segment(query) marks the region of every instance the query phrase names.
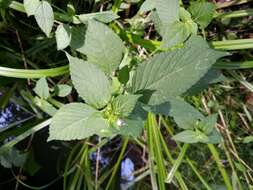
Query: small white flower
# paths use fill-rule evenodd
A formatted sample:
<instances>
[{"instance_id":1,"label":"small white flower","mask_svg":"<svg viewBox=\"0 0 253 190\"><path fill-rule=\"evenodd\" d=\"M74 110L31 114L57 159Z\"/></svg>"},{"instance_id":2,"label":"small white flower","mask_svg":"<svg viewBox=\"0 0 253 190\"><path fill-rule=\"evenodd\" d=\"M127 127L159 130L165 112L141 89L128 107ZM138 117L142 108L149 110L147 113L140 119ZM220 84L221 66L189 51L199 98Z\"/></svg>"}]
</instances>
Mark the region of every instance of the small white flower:
<instances>
[{"instance_id":1,"label":"small white flower","mask_svg":"<svg viewBox=\"0 0 253 190\"><path fill-rule=\"evenodd\" d=\"M120 127L124 127L122 126L126 125L125 121L122 119L117 119L117 120L116 124Z\"/></svg>"}]
</instances>

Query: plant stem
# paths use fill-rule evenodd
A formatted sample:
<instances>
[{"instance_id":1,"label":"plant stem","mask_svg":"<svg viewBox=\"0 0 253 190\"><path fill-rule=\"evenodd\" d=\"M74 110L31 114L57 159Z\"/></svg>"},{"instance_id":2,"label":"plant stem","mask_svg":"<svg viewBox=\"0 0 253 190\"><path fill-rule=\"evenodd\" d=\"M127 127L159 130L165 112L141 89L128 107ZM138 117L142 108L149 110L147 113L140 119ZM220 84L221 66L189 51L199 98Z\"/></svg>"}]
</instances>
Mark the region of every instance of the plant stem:
<instances>
[{"instance_id":1,"label":"plant stem","mask_svg":"<svg viewBox=\"0 0 253 190\"><path fill-rule=\"evenodd\" d=\"M172 168L167 177L166 181L167 183L171 183L172 180L175 174L175 173L179 167L182 162L186 152L189 146L189 144L184 144L179 155Z\"/></svg>"},{"instance_id":2,"label":"plant stem","mask_svg":"<svg viewBox=\"0 0 253 190\"><path fill-rule=\"evenodd\" d=\"M110 178L108 183L107 184L106 188L105 189L105 190L109 190L111 186L112 181L114 177L115 176L120 164L123 157L125 151L127 147L128 142L128 138L129 137L125 138L122 146L120 154L115 165Z\"/></svg>"},{"instance_id":3,"label":"plant stem","mask_svg":"<svg viewBox=\"0 0 253 190\"><path fill-rule=\"evenodd\" d=\"M222 163L219 157L219 153L218 152L213 144L208 144L208 147L210 151L211 152L214 159L220 172L222 176L224 181L227 188L227 190L233 190L233 188L228 175L222 164Z\"/></svg>"},{"instance_id":4,"label":"plant stem","mask_svg":"<svg viewBox=\"0 0 253 190\"><path fill-rule=\"evenodd\" d=\"M122 2L122 0L115 0L115 1L112 7L112 11L117 14L117 13L119 10L119 8Z\"/></svg>"},{"instance_id":5,"label":"plant stem","mask_svg":"<svg viewBox=\"0 0 253 190\"><path fill-rule=\"evenodd\" d=\"M222 19L237 18L241 17L252 16L253 14L253 9L247 9L243 10L240 10L223 13L219 13L221 14L216 15L216 18L224 18Z\"/></svg>"},{"instance_id":6,"label":"plant stem","mask_svg":"<svg viewBox=\"0 0 253 190\"><path fill-rule=\"evenodd\" d=\"M193 165L192 161L188 158L186 158L187 163L188 163L194 172L200 180L207 190L213 190L211 188L200 174L197 170L195 166Z\"/></svg>"},{"instance_id":7,"label":"plant stem","mask_svg":"<svg viewBox=\"0 0 253 190\"><path fill-rule=\"evenodd\" d=\"M53 77L65 74L69 72L69 67L67 64L66 66L56 67L58 68L46 69L33 70L21 69L16 69L4 67L0 67L0 76L10 77L17 78L21 78L25 79L30 78L36 78L49 77Z\"/></svg>"},{"instance_id":8,"label":"plant stem","mask_svg":"<svg viewBox=\"0 0 253 190\"><path fill-rule=\"evenodd\" d=\"M166 168L164 163L164 159L162 154L161 143L158 132L159 128L158 124L157 123L155 115L149 112L148 115L147 124L148 142L148 147L150 155L151 160L152 164L155 160L157 167L157 176L158 180L159 190L165 190L165 184L164 184L166 176ZM154 169L155 168L151 168L152 173Z\"/></svg>"},{"instance_id":9,"label":"plant stem","mask_svg":"<svg viewBox=\"0 0 253 190\"><path fill-rule=\"evenodd\" d=\"M219 9L228 7L236 5L239 5L253 1L251 0L232 0L230 1L229 1L221 3L216 3L216 9Z\"/></svg>"},{"instance_id":10,"label":"plant stem","mask_svg":"<svg viewBox=\"0 0 253 190\"><path fill-rule=\"evenodd\" d=\"M161 137L162 144L164 148L164 150L168 158L170 163L173 164L175 163L175 161L172 156L170 152L169 148L168 148L166 143L162 136L161 132L159 130L160 139ZM175 176L175 177L177 180L182 190L188 190L188 189L180 172L178 171L176 171Z\"/></svg>"},{"instance_id":11,"label":"plant stem","mask_svg":"<svg viewBox=\"0 0 253 190\"><path fill-rule=\"evenodd\" d=\"M230 70L239 69L246 69L253 68L253 61L246 61L236 62L232 62L218 61L217 63L212 66L216 69L226 69Z\"/></svg>"}]
</instances>

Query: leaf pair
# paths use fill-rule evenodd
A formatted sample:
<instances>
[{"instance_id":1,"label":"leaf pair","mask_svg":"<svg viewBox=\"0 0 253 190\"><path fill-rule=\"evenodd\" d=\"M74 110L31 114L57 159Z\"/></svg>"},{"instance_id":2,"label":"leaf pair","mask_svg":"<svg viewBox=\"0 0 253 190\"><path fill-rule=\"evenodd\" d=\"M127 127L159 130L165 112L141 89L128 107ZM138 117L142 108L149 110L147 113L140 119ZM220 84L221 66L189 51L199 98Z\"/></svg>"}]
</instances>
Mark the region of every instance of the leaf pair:
<instances>
[{"instance_id":1,"label":"leaf pair","mask_svg":"<svg viewBox=\"0 0 253 190\"><path fill-rule=\"evenodd\" d=\"M179 7L179 0L146 0L142 5L139 12L141 13L152 10L151 18L154 23L156 29L163 39L161 44L161 48L165 49L174 46L183 42L192 34L197 34L198 29L197 25L198 23L203 30L211 22L215 9L215 5L211 3L207 2L192 2L189 8L189 12L182 7Z\"/></svg>"},{"instance_id":2,"label":"leaf pair","mask_svg":"<svg viewBox=\"0 0 253 190\"><path fill-rule=\"evenodd\" d=\"M104 117L104 110L98 111L108 105L111 99L111 84L107 76L95 65L73 57L67 54L70 64L70 72L73 83L79 94L85 101L88 104L78 103L73 103L65 105L59 110L53 118L50 128L50 135L48 140L68 140L83 139L95 134L103 137L110 136L114 134L134 135L138 135L140 131L137 127L140 127L141 120L137 118L124 119L125 124L122 129L118 130L110 125L109 118ZM138 95L121 95L116 97L112 104L113 113L117 116L115 122L116 125L117 119L127 117L132 112L139 97Z\"/></svg>"}]
</instances>

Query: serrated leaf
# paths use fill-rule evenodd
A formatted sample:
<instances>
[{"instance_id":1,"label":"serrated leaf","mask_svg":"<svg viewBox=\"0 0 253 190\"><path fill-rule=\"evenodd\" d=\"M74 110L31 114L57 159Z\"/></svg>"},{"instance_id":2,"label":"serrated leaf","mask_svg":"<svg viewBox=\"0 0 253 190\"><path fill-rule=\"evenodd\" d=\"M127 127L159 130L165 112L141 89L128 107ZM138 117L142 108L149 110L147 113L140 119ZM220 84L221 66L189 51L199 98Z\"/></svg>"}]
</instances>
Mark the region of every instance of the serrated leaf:
<instances>
[{"instance_id":1,"label":"serrated leaf","mask_svg":"<svg viewBox=\"0 0 253 190\"><path fill-rule=\"evenodd\" d=\"M196 2L192 1L190 5L189 10L191 13L194 20L194 21L198 23L202 29L206 28L212 20L215 10L215 5L213 3L207 2Z\"/></svg>"},{"instance_id":2,"label":"serrated leaf","mask_svg":"<svg viewBox=\"0 0 253 190\"><path fill-rule=\"evenodd\" d=\"M70 44L71 40L71 29L68 25L64 24L60 24L57 28L55 32L56 35L57 49L60 50L64 49Z\"/></svg>"},{"instance_id":3,"label":"serrated leaf","mask_svg":"<svg viewBox=\"0 0 253 190\"><path fill-rule=\"evenodd\" d=\"M53 140L80 140L91 136L95 134L103 136L103 131L110 129L105 119L103 119L101 113L96 110L88 105L81 103L71 103L61 107L57 113L53 116L52 122L49 129L49 136L48 141Z\"/></svg>"},{"instance_id":4,"label":"serrated leaf","mask_svg":"<svg viewBox=\"0 0 253 190\"><path fill-rule=\"evenodd\" d=\"M50 4L46 1L41 1L34 14L35 18L37 23L41 29L46 35L48 38L49 36L53 26L54 21L54 17L53 10Z\"/></svg>"},{"instance_id":5,"label":"serrated leaf","mask_svg":"<svg viewBox=\"0 0 253 190\"><path fill-rule=\"evenodd\" d=\"M193 85L199 81L211 67L215 63L217 59L227 54L226 53L213 50L208 45L202 38L197 36L193 36L186 44L184 48L178 49L170 52L166 52L158 54L153 57L146 62L143 63L138 66L132 81L132 92L137 93L143 93L148 100L149 104L153 105L157 105L168 101L169 97L173 97L182 95L185 92Z\"/></svg>"},{"instance_id":6,"label":"serrated leaf","mask_svg":"<svg viewBox=\"0 0 253 190\"><path fill-rule=\"evenodd\" d=\"M125 118L124 120L125 124L117 130L118 129L114 129L111 131L115 134L126 136L138 137L141 133L143 129L144 123L144 121L140 118L135 117L131 117L129 118Z\"/></svg>"},{"instance_id":7,"label":"serrated leaf","mask_svg":"<svg viewBox=\"0 0 253 190\"><path fill-rule=\"evenodd\" d=\"M146 0L142 5L139 12L142 13L154 9L156 10L158 15L161 20L163 25L166 25L175 21L179 20L179 1L177 0Z\"/></svg>"},{"instance_id":8,"label":"serrated leaf","mask_svg":"<svg viewBox=\"0 0 253 190\"><path fill-rule=\"evenodd\" d=\"M153 10L152 16L151 18L155 25L156 30L162 35L165 28L176 21L179 21L179 1L177 0L146 0L142 5L139 12L142 13L148 11Z\"/></svg>"},{"instance_id":9,"label":"serrated leaf","mask_svg":"<svg viewBox=\"0 0 253 190\"><path fill-rule=\"evenodd\" d=\"M59 97L64 97L70 94L72 90L72 87L68 85L64 84L58 84L56 87L56 92Z\"/></svg>"},{"instance_id":10,"label":"serrated leaf","mask_svg":"<svg viewBox=\"0 0 253 190\"><path fill-rule=\"evenodd\" d=\"M198 140L196 132L195 132L191 130L186 130L177 134L172 137L173 140L182 142L187 143L196 143L200 140Z\"/></svg>"},{"instance_id":11,"label":"serrated leaf","mask_svg":"<svg viewBox=\"0 0 253 190\"><path fill-rule=\"evenodd\" d=\"M185 94L186 95L195 95L199 93L205 89L207 89L209 85L215 83L220 82L226 79L224 75L221 72L221 71L213 69L210 69L200 80L189 89L187 91Z\"/></svg>"},{"instance_id":12,"label":"serrated leaf","mask_svg":"<svg viewBox=\"0 0 253 190\"><path fill-rule=\"evenodd\" d=\"M102 12L98 12L94 13L84 14L78 15L78 17L82 23L86 24L89 20L94 19L101 22L106 23L108 23L120 17L112 11L104 11Z\"/></svg>"},{"instance_id":13,"label":"serrated leaf","mask_svg":"<svg viewBox=\"0 0 253 190\"><path fill-rule=\"evenodd\" d=\"M49 92L48 82L47 84L46 78L42 78L38 80L34 89L35 93L41 98L43 99L47 99L50 95Z\"/></svg>"},{"instance_id":14,"label":"serrated leaf","mask_svg":"<svg viewBox=\"0 0 253 190\"><path fill-rule=\"evenodd\" d=\"M198 27L196 23L192 21L190 13L183 8L180 8L180 17L181 21L176 21L171 24L168 25L163 27L162 35L163 39L161 44L161 48L169 48L173 46L177 45L184 42L191 34L197 34Z\"/></svg>"},{"instance_id":15,"label":"serrated leaf","mask_svg":"<svg viewBox=\"0 0 253 190\"><path fill-rule=\"evenodd\" d=\"M115 98L112 103L112 107L113 111L116 115L118 115L122 117L127 117L134 109L138 100L140 97L140 95L134 95L128 94L126 95L120 95Z\"/></svg>"},{"instance_id":16,"label":"serrated leaf","mask_svg":"<svg viewBox=\"0 0 253 190\"><path fill-rule=\"evenodd\" d=\"M68 59L70 64L70 73L72 81L78 93L88 104L93 106L99 109L99 108L103 108L109 101L111 97L111 86L109 81L107 77L96 65L92 64L89 63L77 58L71 56L67 54Z\"/></svg>"},{"instance_id":17,"label":"serrated leaf","mask_svg":"<svg viewBox=\"0 0 253 190\"><path fill-rule=\"evenodd\" d=\"M208 116L203 119L202 118L201 125L203 125L203 132L208 135L209 134L213 132L214 129L215 131L215 123L216 125L218 115L217 114L213 114L213 115Z\"/></svg>"},{"instance_id":18,"label":"serrated leaf","mask_svg":"<svg viewBox=\"0 0 253 190\"><path fill-rule=\"evenodd\" d=\"M94 20L90 20L89 22L88 20L88 27L86 33L85 39L85 43L83 47L77 49L80 53L86 54L89 63L92 63L96 65L107 74L109 75L113 73L117 68L120 64L122 57L124 47L122 41L116 33L115 33L108 27L104 24L98 22Z\"/></svg>"},{"instance_id":19,"label":"serrated leaf","mask_svg":"<svg viewBox=\"0 0 253 190\"><path fill-rule=\"evenodd\" d=\"M28 16L34 15L36 10L40 4L40 1L38 0L24 0L24 2L23 2L25 10Z\"/></svg>"},{"instance_id":20,"label":"serrated leaf","mask_svg":"<svg viewBox=\"0 0 253 190\"><path fill-rule=\"evenodd\" d=\"M170 103L169 116L173 117L173 118L179 127L185 129L193 129L195 126L198 120L200 120L204 119L204 116L192 106L180 98L170 98L169 105Z\"/></svg>"},{"instance_id":21,"label":"serrated leaf","mask_svg":"<svg viewBox=\"0 0 253 190\"><path fill-rule=\"evenodd\" d=\"M162 37L163 35L163 39L161 43L161 48L169 48L178 44L182 43L188 38L191 33L191 32L188 28L188 23L186 24L180 21L177 21L165 28Z\"/></svg>"}]
</instances>

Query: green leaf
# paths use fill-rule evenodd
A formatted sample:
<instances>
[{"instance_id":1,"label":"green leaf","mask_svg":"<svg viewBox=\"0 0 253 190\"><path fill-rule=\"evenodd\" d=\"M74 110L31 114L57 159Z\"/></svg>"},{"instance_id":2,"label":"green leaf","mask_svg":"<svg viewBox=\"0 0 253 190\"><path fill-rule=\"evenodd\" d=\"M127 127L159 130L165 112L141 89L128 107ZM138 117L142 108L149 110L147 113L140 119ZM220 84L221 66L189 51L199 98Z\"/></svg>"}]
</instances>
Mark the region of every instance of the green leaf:
<instances>
[{"instance_id":1,"label":"green leaf","mask_svg":"<svg viewBox=\"0 0 253 190\"><path fill-rule=\"evenodd\" d=\"M95 64L108 75L112 74L117 68L120 64L122 57L124 48L123 43L116 33L115 33L108 27L106 25L93 20L89 20L91 21L88 21L88 27L85 38L85 42L84 46L76 50L86 55L88 59L88 62L91 63Z\"/></svg>"},{"instance_id":2,"label":"green leaf","mask_svg":"<svg viewBox=\"0 0 253 190\"><path fill-rule=\"evenodd\" d=\"M72 87L68 85L64 84L58 84L56 87L56 92L59 97L64 97L70 94L72 90Z\"/></svg>"},{"instance_id":3,"label":"green leaf","mask_svg":"<svg viewBox=\"0 0 253 190\"><path fill-rule=\"evenodd\" d=\"M67 54L68 60L69 58L70 68L70 73L72 81L79 95L89 104L99 109L99 108L103 108L109 101L111 97L111 86L109 81L107 77L96 65L92 64L89 63L77 58L71 56Z\"/></svg>"},{"instance_id":4,"label":"green leaf","mask_svg":"<svg viewBox=\"0 0 253 190\"><path fill-rule=\"evenodd\" d=\"M41 1L34 14L36 20L38 24L41 29L46 35L48 38L49 36L53 26L54 21L54 17L53 10L50 4L46 1Z\"/></svg>"},{"instance_id":5,"label":"green leaf","mask_svg":"<svg viewBox=\"0 0 253 190\"><path fill-rule=\"evenodd\" d=\"M94 19L101 22L106 23L108 23L120 17L116 14L112 12L114 11L104 11L102 12L98 12L94 13L84 14L78 15L78 17L82 23L86 24L89 20Z\"/></svg>"},{"instance_id":6,"label":"green leaf","mask_svg":"<svg viewBox=\"0 0 253 190\"><path fill-rule=\"evenodd\" d=\"M22 153L15 148L10 148L12 149L9 149L4 152L0 155L0 161L1 165L5 167L6 168L11 168L13 166L18 167L22 167L25 163L27 156L27 154L23 153Z\"/></svg>"},{"instance_id":7,"label":"green leaf","mask_svg":"<svg viewBox=\"0 0 253 190\"><path fill-rule=\"evenodd\" d=\"M48 141L53 140L80 140L91 136L96 134L103 136L107 130L109 134L109 126L106 120L102 118L101 113L89 106L85 104L81 103L71 103L61 107L57 113L53 116L52 122L49 129L49 136Z\"/></svg>"},{"instance_id":8,"label":"green leaf","mask_svg":"<svg viewBox=\"0 0 253 190\"><path fill-rule=\"evenodd\" d=\"M128 136L137 137L141 134L142 130L143 130L144 122L141 118L132 117L123 119L124 121L124 125L119 128L121 129L117 129L113 128L113 133L116 134L124 136Z\"/></svg>"},{"instance_id":9,"label":"green leaf","mask_svg":"<svg viewBox=\"0 0 253 190\"><path fill-rule=\"evenodd\" d=\"M208 116L204 118L201 120L201 124L199 124L203 126L203 132L208 135L209 134L213 132L214 129L215 131L215 127L217 120L218 115L217 114L213 114L213 115Z\"/></svg>"},{"instance_id":10,"label":"green leaf","mask_svg":"<svg viewBox=\"0 0 253 190\"><path fill-rule=\"evenodd\" d=\"M43 111L49 115L51 116L55 115L55 114L57 111L57 109L51 104L44 99L43 99L36 97L34 99L34 103Z\"/></svg>"},{"instance_id":11,"label":"green leaf","mask_svg":"<svg viewBox=\"0 0 253 190\"><path fill-rule=\"evenodd\" d=\"M38 80L34 89L34 91L39 97L43 99L47 99L50 96L49 91L48 82L47 84L46 78L42 78Z\"/></svg>"},{"instance_id":12,"label":"green leaf","mask_svg":"<svg viewBox=\"0 0 253 190\"><path fill-rule=\"evenodd\" d=\"M130 114L134 109L136 105L137 101L140 97L140 95L134 95L129 94L125 95L120 95L115 98L112 103L112 107L113 111L116 115L118 115L122 117L126 117L130 115Z\"/></svg>"},{"instance_id":13,"label":"green leaf","mask_svg":"<svg viewBox=\"0 0 253 190\"><path fill-rule=\"evenodd\" d=\"M207 143L212 144L217 144L221 142L222 141L222 137L220 133L214 128L212 132L209 134L208 135L209 141L208 139Z\"/></svg>"},{"instance_id":14,"label":"green leaf","mask_svg":"<svg viewBox=\"0 0 253 190\"><path fill-rule=\"evenodd\" d=\"M66 24L60 24L57 28L55 33L56 35L57 49L60 50L64 49L70 44L71 40L71 28Z\"/></svg>"},{"instance_id":15,"label":"green leaf","mask_svg":"<svg viewBox=\"0 0 253 190\"><path fill-rule=\"evenodd\" d=\"M248 136L243 139L243 143L249 143L253 142L253 136Z\"/></svg>"},{"instance_id":16,"label":"green leaf","mask_svg":"<svg viewBox=\"0 0 253 190\"><path fill-rule=\"evenodd\" d=\"M215 62L219 58L227 54L223 52L219 52L212 49L207 44L202 38L197 36L193 36L186 44L184 48L173 50L175 51L161 53L156 55L147 61L143 63L138 66L132 81L132 92L137 93L143 93L148 101L150 105L157 105L168 101L169 98L181 95L189 89L193 85L198 82L200 78L202 78Z\"/></svg>"},{"instance_id":17,"label":"green leaf","mask_svg":"<svg viewBox=\"0 0 253 190\"><path fill-rule=\"evenodd\" d=\"M175 121L180 128L187 129L193 129L197 123L197 121L204 119L204 116L197 110L192 106L180 98L173 98L171 97L169 102L170 104L169 114Z\"/></svg>"},{"instance_id":18,"label":"green leaf","mask_svg":"<svg viewBox=\"0 0 253 190\"><path fill-rule=\"evenodd\" d=\"M179 1L177 0L146 0L142 5L139 12L141 13L155 9L159 18L161 19L162 25L166 25L174 22L175 21L179 20Z\"/></svg>"},{"instance_id":19,"label":"green leaf","mask_svg":"<svg viewBox=\"0 0 253 190\"><path fill-rule=\"evenodd\" d=\"M26 12L28 16L34 15L36 10L40 4L40 1L38 0L24 0L24 7Z\"/></svg>"},{"instance_id":20,"label":"green leaf","mask_svg":"<svg viewBox=\"0 0 253 190\"><path fill-rule=\"evenodd\" d=\"M13 87L5 92L5 93L0 96L0 107L2 110L9 104L10 100L10 99L15 91L17 87L17 85L13 85Z\"/></svg>"},{"instance_id":21,"label":"green leaf","mask_svg":"<svg viewBox=\"0 0 253 190\"><path fill-rule=\"evenodd\" d=\"M30 153L28 153L26 161L23 167L23 168L30 176L34 176L41 168L41 166L36 162L34 154L32 150L30 151L28 152Z\"/></svg>"},{"instance_id":22,"label":"green leaf","mask_svg":"<svg viewBox=\"0 0 253 190\"><path fill-rule=\"evenodd\" d=\"M209 141L208 135L207 137L204 133L203 133L199 131L186 130L177 134L172 137L173 140L182 142L187 143L198 143L196 142L208 143Z\"/></svg>"},{"instance_id":23,"label":"green leaf","mask_svg":"<svg viewBox=\"0 0 253 190\"><path fill-rule=\"evenodd\" d=\"M81 50L83 47L85 42L86 26L84 25L75 25L77 26L73 26L71 32L71 40L70 44L71 48L72 48L78 51L82 51Z\"/></svg>"},{"instance_id":24,"label":"green leaf","mask_svg":"<svg viewBox=\"0 0 253 190\"><path fill-rule=\"evenodd\" d=\"M196 23L191 19L191 17L190 13L183 8L180 8L180 17L181 21L176 21L168 25L165 25L163 28L162 34L161 34L163 38L161 45L161 48L169 48L173 46L177 45L184 42L191 34L197 34L198 27Z\"/></svg>"},{"instance_id":25,"label":"green leaf","mask_svg":"<svg viewBox=\"0 0 253 190\"><path fill-rule=\"evenodd\" d=\"M212 20L213 16L215 12L215 5L213 3L207 2L196 2L192 1L190 5L189 10L191 13L194 20L194 21L198 23L202 29L206 28Z\"/></svg>"},{"instance_id":26,"label":"green leaf","mask_svg":"<svg viewBox=\"0 0 253 190\"><path fill-rule=\"evenodd\" d=\"M118 75L118 80L123 84L127 84L128 80L129 82L130 75L129 77L130 70L127 65L123 67L123 68L119 70Z\"/></svg>"},{"instance_id":27,"label":"green leaf","mask_svg":"<svg viewBox=\"0 0 253 190\"><path fill-rule=\"evenodd\" d=\"M177 134L172 137L173 140L182 142L187 143L195 143L199 142L199 140L197 136L197 133L191 130L186 130Z\"/></svg>"},{"instance_id":28,"label":"green leaf","mask_svg":"<svg viewBox=\"0 0 253 190\"><path fill-rule=\"evenodd\" d=\"M163 35L163 39L161 43L161 48L169 48L178 44L182 43L188 38L191 33L191 32L188 28L189 23L184 23L180 21L177 21L175 22L164 29Z\"/></svg>"},{"instance_id":29,"label":"green leaf","mask_svg":"<svg viewBox=\"0 0 253 190\"><path fill-rule=\"evenodd\" d=\"M189 89L187 91L185 94L186 95L195 95L199 93L205 89L207 89L210 84L217 83L225 80L226 79L224 75L221 72L221 71L214 69L210 69L200 80Z\"/></svg>"}]
</instances>

